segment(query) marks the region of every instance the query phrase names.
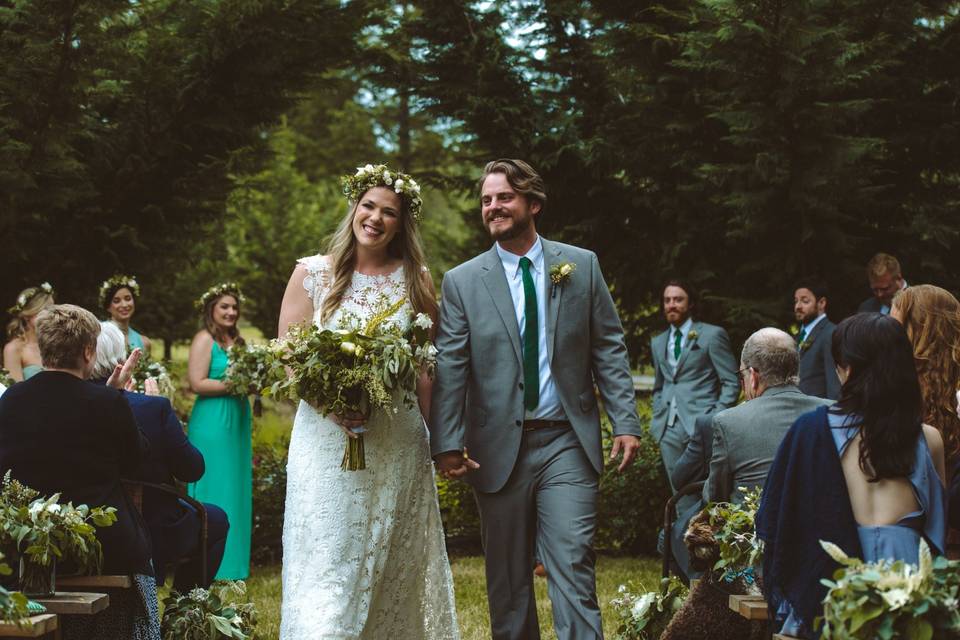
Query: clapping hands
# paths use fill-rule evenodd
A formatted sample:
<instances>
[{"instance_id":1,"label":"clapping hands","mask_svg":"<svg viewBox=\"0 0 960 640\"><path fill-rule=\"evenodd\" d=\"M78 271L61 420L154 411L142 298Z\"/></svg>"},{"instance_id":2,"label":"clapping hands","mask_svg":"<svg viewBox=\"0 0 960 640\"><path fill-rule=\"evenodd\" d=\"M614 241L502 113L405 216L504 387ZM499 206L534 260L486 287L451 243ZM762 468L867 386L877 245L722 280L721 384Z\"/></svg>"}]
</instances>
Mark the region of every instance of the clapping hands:
<instances>
[{"instance_id":1,"label":"clapping hands","mask_svg":"<svg viewBox=\"0 0 960 640\"><path fill-rule=\"evenodd\" d=\"M106 385L118 389L132 390L134 386L134 382L132 377L143 351L139 348L134 348L124 363L116 365L113 372L108 379Z\"/></svg>"}]
</instances>

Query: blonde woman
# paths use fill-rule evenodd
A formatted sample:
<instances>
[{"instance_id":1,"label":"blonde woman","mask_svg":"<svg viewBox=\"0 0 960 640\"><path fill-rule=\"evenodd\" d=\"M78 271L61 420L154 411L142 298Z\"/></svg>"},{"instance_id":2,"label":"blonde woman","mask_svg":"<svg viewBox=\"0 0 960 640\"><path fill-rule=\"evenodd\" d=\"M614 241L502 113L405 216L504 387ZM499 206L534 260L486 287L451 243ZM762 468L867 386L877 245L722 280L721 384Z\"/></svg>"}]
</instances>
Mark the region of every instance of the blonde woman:
<instances>
[{"instance_id":1,"label":"blonde woman","mask_svg":"<svg viewBox=\"0 0 960 640\"><path fill-rule=\"evenodd\" d=\"M289 449L287 491L283 538L283 576L280 638L286 640L309 637L365 639L400 638L442 640L459 638L449 565L445 549L424 415L429 413L431 383L423 374L417 388L419 407L408 408L399 400L392 417L375 411L367 420L358 415L321 415L311 404L300 401ZM415 314L424 313L436 319L437 307L433 286L426 268L417 224L422 206L417 183L405 174L391 171L384 165L367 165L344 179L344 192L352 205L331 240L326 254L301 259L290 278L281 307L279 335L284 336L291 324L309 322L330 329L362 326L370 317L398 304L403 304L385 323L407 331ZM363 424L366 470L342 472L340 465L346 441Z\"/></svg>"},{"instance_id":2,"label":"blonde woman","mask_svg":"<svg viewBox=\"0 0 960 640\"><path fill-rule=\"evenodd\" d=\"M24 289L19 295L16 304L8 310L13 317L7 326L7 335L9 339L3 350L3 366L15 382L22 382L43 370L35 328L35 320L37 315L45 309L54 305L54 290L49 283L45 282L39 286Z\"/></svg>"}]
</instances>

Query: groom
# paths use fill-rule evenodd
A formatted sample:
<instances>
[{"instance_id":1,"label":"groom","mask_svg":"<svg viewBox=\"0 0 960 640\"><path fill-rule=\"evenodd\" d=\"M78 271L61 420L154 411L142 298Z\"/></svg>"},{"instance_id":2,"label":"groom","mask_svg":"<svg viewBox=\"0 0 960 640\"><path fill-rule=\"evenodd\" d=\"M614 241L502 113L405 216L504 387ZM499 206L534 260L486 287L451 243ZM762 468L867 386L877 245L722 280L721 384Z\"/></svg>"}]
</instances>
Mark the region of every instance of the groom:
<instances>
[{"instance_id":1,"label":"groom","mask_svg":"<svg viewBox=\"0 0 960 640\"><path fill-rule=\"evenodd\" d=\"M597 385L614 432L611 459L622 453L621 472L635 458L641 433L620 320L593 252L543 239L536 232L536 221L547 201L542 178L524 161L501 159L487 164L480 184L482 221L496 243L491 249L445 274L436 346L439 351L430 413L431 449L440 473L449 478L464 477L475 489L481 516L492 632L494 640L533 640L540 638L532 577L534 545L550 577L548 584L556 633L561 640L587 640L603 637L595 584L595 554L593 550L599 475L603 467L599 410L593 384Z\"/></svg>"}]
</instances>

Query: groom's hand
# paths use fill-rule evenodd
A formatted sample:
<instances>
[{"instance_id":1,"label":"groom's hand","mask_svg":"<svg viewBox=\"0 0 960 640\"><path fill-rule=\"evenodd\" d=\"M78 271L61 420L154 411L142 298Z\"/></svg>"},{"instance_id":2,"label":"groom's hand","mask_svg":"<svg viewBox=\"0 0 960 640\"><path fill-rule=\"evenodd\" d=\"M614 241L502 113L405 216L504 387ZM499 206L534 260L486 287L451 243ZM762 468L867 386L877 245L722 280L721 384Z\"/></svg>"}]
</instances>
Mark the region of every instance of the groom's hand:
<instances>
[{"instance_id":1,"label":"groom's hand","mask_svg":"<svg viewBox=\"0 0 960 640\"><path fill-rule=\"evenodd\" d=\"M450 451L441 453L434 457L439 473L445 478L450 479L454 479L462 477L469 471L479 468L479 464L468 457L466 450L462 451Z\"/></svg>"},{"instance_id":2,"label":"groom's hand","mask_svg":"<svg viewBox=\"0 0 960 640\"><path fill-rule=\"evenodd\" d=\"M639 438L631 435L621 435L614 438L610 456L610 460L614 460L622 450L623 458L618 468L618 472L623 472L632 462L636 456L640 445Z\"/></svg>"}]
</instances>

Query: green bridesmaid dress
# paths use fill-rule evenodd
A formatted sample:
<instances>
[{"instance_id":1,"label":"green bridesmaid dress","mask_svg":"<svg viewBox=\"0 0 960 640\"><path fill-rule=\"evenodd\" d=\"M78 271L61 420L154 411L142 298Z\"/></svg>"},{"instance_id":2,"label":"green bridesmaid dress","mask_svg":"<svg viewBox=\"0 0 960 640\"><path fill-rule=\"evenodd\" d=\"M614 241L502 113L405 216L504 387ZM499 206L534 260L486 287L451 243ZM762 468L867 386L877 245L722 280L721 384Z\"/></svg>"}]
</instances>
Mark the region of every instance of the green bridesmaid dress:
<instances>
[{"instance_id":1,"label":"green bridesmaid dress","mask_svg":"<svg viewBox=\"0 0 960 640\"><path fill-rule=\"evenodd\" d=\"M224 509L229 519L229 530L222 562L216 575L216 579L246 579L249 574L252 516L252 427L250 407L247 396L198 396L189 420L188 439L203 454L206 469L202 478L189 486L189 494L199 501L212 503ZM228 362L227 352L214 341L208 378L219 380L224 378Z\"/></svg>"}]
</instances>

